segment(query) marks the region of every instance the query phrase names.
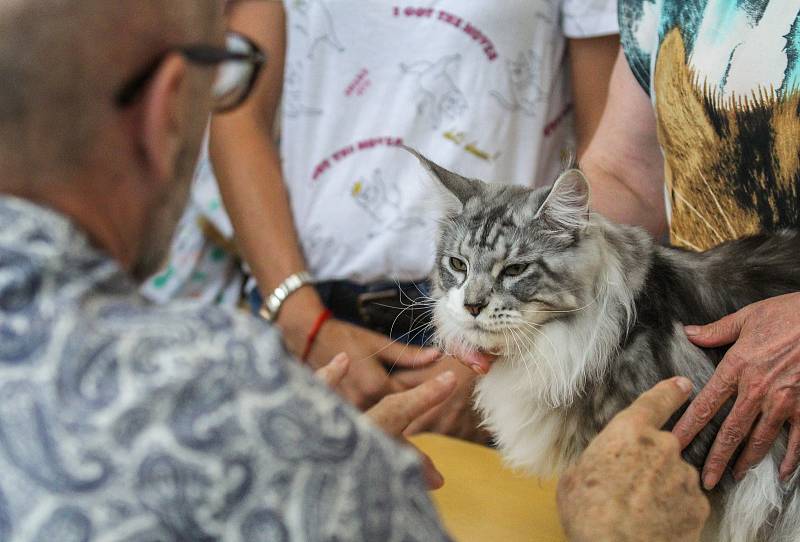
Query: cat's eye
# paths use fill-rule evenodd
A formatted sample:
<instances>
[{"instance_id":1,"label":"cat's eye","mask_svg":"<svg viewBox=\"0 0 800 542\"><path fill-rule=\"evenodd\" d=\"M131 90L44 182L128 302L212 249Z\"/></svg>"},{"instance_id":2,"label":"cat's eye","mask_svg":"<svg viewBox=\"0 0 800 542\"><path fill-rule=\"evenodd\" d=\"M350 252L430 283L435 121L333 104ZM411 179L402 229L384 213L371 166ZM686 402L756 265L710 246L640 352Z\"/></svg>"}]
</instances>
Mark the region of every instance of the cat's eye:
<instances>
[{"instance_id":1,"label":"cat's eye","mask_svg":"<svg viewBox=\"0 0 800 542\"><path fill-rule=\"evenodd\" d=\"M458 272L462 272L462 273L467 271L467 263L460 259L455 257L451 257L449 261L452 269Z\"/></svg>"},{"instance_id":2,"label":"cat's eye","mask_svg":"<svg viewBox=\"0 0 800 542\"><path fill-rule=\"evenodd\" d=\"M529 264L511 264L513 265L506 266L503 270L502 275L508 277L514 277L519 276L527 270Z\"/></svg>"}]
</instances>

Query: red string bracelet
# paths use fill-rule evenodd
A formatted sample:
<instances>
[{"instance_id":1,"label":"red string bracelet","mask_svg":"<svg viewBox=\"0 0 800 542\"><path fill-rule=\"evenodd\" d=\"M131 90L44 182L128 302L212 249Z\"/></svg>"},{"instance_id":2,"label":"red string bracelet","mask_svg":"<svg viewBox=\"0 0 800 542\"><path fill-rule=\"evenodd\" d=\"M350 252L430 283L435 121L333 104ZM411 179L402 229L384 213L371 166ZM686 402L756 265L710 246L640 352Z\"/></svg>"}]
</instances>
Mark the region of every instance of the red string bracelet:
<instances>
[{"instance_id":1,"label":"red string bracelet","mask_svg":"<svg viewBox=\"0 0 800 542\"><path fill-rule=\"evenodd\" d=\"M307 337L306 345L301 358L302 362L306 362L311 350L320 331L325 322L331 318L333 314L327 307L317 318Z\"/></svg>"}]
</instances>

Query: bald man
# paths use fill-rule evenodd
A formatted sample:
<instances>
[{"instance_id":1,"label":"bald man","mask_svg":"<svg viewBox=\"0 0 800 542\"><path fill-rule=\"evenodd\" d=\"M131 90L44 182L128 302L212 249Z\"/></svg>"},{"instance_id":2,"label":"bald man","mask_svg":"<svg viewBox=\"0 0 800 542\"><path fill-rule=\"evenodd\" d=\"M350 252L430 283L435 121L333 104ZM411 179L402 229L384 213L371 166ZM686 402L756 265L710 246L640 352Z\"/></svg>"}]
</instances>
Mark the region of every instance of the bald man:
<instances>
[{"instance_id":1,"label":"bald man","mask_svg":"<svg viewBox=\"0 0 800 542\"><path fill-rule=\"evenodd\" d=\"M61 541L354 540L447 540L427 494L418 456L372 426L285 354L276 332L246 316L211 308L199 311L186 305L153 308L137 295L135 281L148 276L160 265L187 196L188 184L210 109L229 109L244 99L264 58L245 39L233 37L227 43L239 53L226 51L220 2L211 0L4 0L0 5L0 250L0 541ZM451 374L389 405L395 413L412 404L425 410L448 396L454 384ZM210 91L217 67L226 59L226 76ZM403 420L392 417L393 430L401 432Z\"/></svg>"},{"instance_id":2,"label":"bald man","mask_svg":"<svg viewBox=\"0 0 800 542\"><path fill-rule=\"evenodd\" d=\"M243 36L223 36L221 6L216 0L3 0L0 4L0 284L0 541L72 542L83 541L407 541L433 542L447 539L427 495L419 457L370 424L285 353L275 331L246 316L213 308L196 309L187 304L155 308L138 295L136 283L160 265L187 195L189 179L209 111L231 110L247 98L265 58L255 46ZM684 401L688 392L666 383L607 432L568 476L560 494L564 526L575 540L612 540L623 529L633 537L649 524L648 540L662 540L670 534L668 518L686 526L677 540L695 540L707 512L704 497L685 483L692 469L680 460L674 438L658 430L660 420ZM416 417L445 399L456 384L451 372L419 387L387 398L371 411L371 420L396 436ZM331 384L342 380L348 362L339 356L321 375ZM639 475L656 458L661 464L659 479ZM640 477L636 499L621 498ZM640 506L658 492L660 507ZM442 482L429 472L428 485L437 486ZM596 476L616 465L613 477Z\"/></svg>"}]
</instances>

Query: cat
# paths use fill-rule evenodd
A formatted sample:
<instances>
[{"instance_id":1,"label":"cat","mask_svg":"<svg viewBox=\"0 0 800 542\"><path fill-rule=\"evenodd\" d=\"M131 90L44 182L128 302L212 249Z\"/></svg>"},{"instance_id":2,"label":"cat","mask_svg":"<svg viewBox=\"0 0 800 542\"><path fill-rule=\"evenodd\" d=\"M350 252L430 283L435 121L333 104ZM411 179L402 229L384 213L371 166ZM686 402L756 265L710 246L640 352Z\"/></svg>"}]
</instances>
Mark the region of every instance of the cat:
<instances>
[{"instance_id":1,"label":"cat","mask_svg":"<svg viewBox=\"0 0 800 542\"><path fill-rule=\"evenodd\" d=\"M409 148L446 194L445 216L441 221L432 285L433 321L438 342L445 351L471 349L500 354L489 373L477 382L474 401L503 456L512 466L543 476L557 475L572 463L612 417L658 381L680 374L691 378L696 392L707 382L724 353L724 349L703 350L688 342L682 324L707 324L756 301L800 289L800 235L793 231L755 235L700 253L660 246L642 229L612 223L589 209L589 184L579 169L567 169L550 188L535 190L517 186L488 184L447 171ZM785 447L785 433L767 457L736 485L729 470L718 487L708 495L714 512L704 534L708 539L747 542L758 540L800 540L800 501L797 472L787 483L779 482L778 469ZM725 406L684 452L684 458L699 469L731 404ZM664 426L671 429L686 406Z\"/></svg>"}]
</instances>

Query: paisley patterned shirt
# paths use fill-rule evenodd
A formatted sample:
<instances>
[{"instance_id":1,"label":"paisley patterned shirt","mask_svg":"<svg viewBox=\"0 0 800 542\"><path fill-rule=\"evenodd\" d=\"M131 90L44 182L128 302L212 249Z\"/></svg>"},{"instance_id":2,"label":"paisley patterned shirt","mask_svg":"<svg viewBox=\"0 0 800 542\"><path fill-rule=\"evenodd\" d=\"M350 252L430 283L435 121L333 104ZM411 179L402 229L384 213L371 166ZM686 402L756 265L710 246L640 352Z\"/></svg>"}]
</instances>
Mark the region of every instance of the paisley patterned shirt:
<instances>
[{"instance_id":1,"label":"paisley patterned shirt","mask_svg":"<svg viewBox=\"0 0 800 542\"><path fill-rule=\"evenodd\" d=\"M122 541L129 542L184 541L447 541L427 495L417 457L369 425L301 367L289 362L275 331L243 315L214 308L199 309L189 304L155 307L136 294L136 287L110 258L92 247L85 235L58 214L17 199L0 196L0 540L48 542Z\"/></svg>"}]
</instances>

